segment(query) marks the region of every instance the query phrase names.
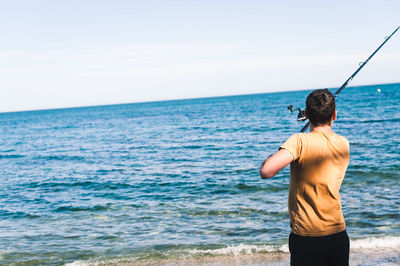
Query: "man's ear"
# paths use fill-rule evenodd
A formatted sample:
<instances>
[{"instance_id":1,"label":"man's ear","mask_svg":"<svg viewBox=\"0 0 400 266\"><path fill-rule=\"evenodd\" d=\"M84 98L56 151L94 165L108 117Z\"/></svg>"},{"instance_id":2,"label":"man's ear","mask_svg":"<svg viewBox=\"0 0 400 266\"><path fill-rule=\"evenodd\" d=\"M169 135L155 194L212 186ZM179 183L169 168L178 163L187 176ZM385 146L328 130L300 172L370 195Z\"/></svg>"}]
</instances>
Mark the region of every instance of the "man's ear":
<instances>
[{"instance_id":1,"label":"man's ear","mask_svg":"<svg viewBox=\"0 0 400 266\"><path fill-rule=\"evenodd\" d=\"M337 112L336 109L332 118L332 122L333 121L337 119Z\"/></svg>"}]
</instances>

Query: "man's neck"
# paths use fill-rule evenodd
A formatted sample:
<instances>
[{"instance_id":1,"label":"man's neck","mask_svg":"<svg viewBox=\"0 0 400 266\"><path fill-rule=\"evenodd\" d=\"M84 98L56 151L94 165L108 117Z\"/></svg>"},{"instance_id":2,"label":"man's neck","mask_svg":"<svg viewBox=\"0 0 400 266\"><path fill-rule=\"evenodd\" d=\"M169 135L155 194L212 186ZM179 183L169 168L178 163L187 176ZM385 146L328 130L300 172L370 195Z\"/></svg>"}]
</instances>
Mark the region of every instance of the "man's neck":
<instances>
[{"instance_id":1,"label":"man's neck","mask_svg":"<svg viewBox=\"0 0 400 266\"><path fill-rule=\"evenodd\" d=\"M310 127L310 132L315 131L320 131L330 133L334 133L331 127L331 124L319 125L316 126L316 125L311 124Z\"/></svg>"}]
</instances>

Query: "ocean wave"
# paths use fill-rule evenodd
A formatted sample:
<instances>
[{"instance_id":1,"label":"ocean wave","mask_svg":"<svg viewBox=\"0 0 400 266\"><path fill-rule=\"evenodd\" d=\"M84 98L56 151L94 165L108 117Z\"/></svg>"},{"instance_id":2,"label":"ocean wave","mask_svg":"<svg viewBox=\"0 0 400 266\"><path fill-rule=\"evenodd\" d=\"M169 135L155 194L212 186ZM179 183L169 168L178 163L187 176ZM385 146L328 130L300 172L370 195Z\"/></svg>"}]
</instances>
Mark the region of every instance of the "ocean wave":
<instances>
[{"instance_id":1,"label":"ocean wave","mask_svg":"<svg viewBox=\"0 0 400 266\"><path fill-rule=\"evenodd\" d=\"M110 204L106 204L106 205L85 206L62 206L55 209L55 212L78 212L82 211L93 212L107 210L111 208L111 206Z\"/></svg>"},{"instance_id":2,"label":"ocean wave","mask_svg":"<svg viewBox=\"0 0 400 266\"><path fill-rule=\"evenodd\" d=\"M208 249L204 250L198 249L189 250L188 252L192 254L216 255L233 255L235 256L247 254L264 253L270 253L275 252L288 253L289 251L288 244L284 244L280 246L268 245L256 245L242 244L234 245L216 249Z\"/></svg>"},{"instance_id":3,"label":"ocean wave","mask_svg":"<svg viewBox=\"0 0 400 266\"><path fill-rule=\"evenodd\" d=\"M339 120L335 123L346 124L351 124L364 123L362 124L369 123L374 123L391 122L400 122L400 118L390 118L388 119L368 119L364 120L358 119L360 120L351 120L353 119L345 120Z\"/></svg>"},{"instance_id":4,"label":"ocean wave","mask_svg":"<svg viewBox=\"0 0 400 266\"><path fill-rule=\"evenodd\" d=\"M213 248L197 246L196 248L177 246L172 250L168 248L164 251L158 250L154 256L140 252L142 254L133 254L122 256L118 256L107 258L104 257L90 260L79 260L66 264L67 266L90 265L113 265L121 263L125 263L137 265L160 265L164 264L173 265L201 265L205 264L210 265L244 264L269 265L269 263L276 265L287 265L289 262L289 251L288 244L274 245L239 244ZM381 265L392 265L398 258L398 252L396 251L400 246L400 236L384 236L382 237L371 237L351 240L350 262L357 265L376 262ZM154 250L149 252L155 252Z\"/></svg>"},{"instance_id":5,"label":"ocean wave","mask_svg":"<svg viewBox=\"0 0 400 266\"><path fill-rule=\"evenodd\" d=\"M41 217L39 215L31 214L26 212L20 211L16 211L0 210L0 217L2 217L6 219L19 219L23 218L32 219Z\"/></svg>"},{"instance_id":6,"label":"ocean wave","mask_svg":"<svg viewBox=\"0 0 400 266\"><path fill-rule=\"evenodd\" d=\"M215 249L195 249L187 251L192 254L217 255L232 255L236 256L246 254L268 253L277 252L285 253L289 253L288 244L278 245L262 245L242 244L237 245L233 245ZM351 239L350 244L351 250L357 250L362 249L367 250L369 249L374 251L377 249L400 249L400 236L385 236L383 237L372 237L356 239Z\"/></svg>"},{"instance_id":7,"label":"ocean wave","mask_svg":"<svg viewBox=\"0 0 400 266\"><path fill-rule=\"evenodd\" d=\"M351 240L350 247L351 245L351 249L400 249L400 236L386 236L384 237L372 237L356 239Z\"/></svg>"},{"instance_id":8,"label":"ocean wave","mask_svg":"<svg viewBox=\"0 0 400 266\"><path fill-rule=\"evenodd\" d=\"M8 159L21 158L25 157L25 155L15 154L0 154L0 159Z\"/></svg>"},{"instance_id":9,"label":"ocean wave","mask_svg":"<svg viewBox=\"0 0 400 266\"><path fill-rule=\"evenodd\" d=\"M66 155L50 155L46 156L38 156L36 159L48 161L84 161L85 159L85 157L81 156L75 156L77 155L72 156Z\"/></svg>"},{"instance_id":10,"label":"ocean wave","mask_svg":"<svg viewBox=\"0 0 400 266\"><path fill-rule=\"evenodd\" d=\"M86 189L94 189L98 191L101 190L113 190L131 188L135 189L139 186L137 185L133 185L125 183L116 182L108 181L103 182L91 181L64 182L59 181L44 181L40 182L33 182L26 184L27 187L32 188L64 188L62 189L69 188L78 187Z\"/></svg>"}]
</instances>

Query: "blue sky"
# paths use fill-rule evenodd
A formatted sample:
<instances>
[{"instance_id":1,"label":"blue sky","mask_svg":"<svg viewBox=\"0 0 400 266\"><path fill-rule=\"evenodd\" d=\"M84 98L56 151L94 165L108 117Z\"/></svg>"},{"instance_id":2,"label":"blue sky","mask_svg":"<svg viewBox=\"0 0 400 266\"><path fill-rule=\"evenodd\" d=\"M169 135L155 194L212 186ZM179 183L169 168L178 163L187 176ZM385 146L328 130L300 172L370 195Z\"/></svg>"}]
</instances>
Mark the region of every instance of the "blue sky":
<instances>
[{"instance_id":1,"label":"blue sky","mask_svg":"<svg viewBox=\"0 0 400 266\"><path fill-rule=\"evenodd\" d=\"M2 35L0 46L0 111L12 111L133 102L292 90L340 86L358 66L399 24L400 0L365 1L251 1L165 1L73 1L0 1L0 31ZM398 32L360 73L351 85L400 82L400 34Z\"/></svg>"}]
</instances>

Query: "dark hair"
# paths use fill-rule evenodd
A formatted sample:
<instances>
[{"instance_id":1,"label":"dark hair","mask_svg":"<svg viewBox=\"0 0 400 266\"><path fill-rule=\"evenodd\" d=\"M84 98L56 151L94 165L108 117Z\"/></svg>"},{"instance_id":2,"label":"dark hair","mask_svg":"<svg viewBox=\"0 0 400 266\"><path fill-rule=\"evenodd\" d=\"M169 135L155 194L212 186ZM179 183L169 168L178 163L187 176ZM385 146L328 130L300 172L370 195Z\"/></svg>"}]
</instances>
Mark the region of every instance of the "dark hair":
<instances>
[{"instance_id":1,"label":"dark hair","mask_svg":"<svg viewBox=\"0 0 400 266\"><path fill-rule=\"evenodd\" d=\"M309 94L306 100L306 113L308 118L312 124L317 125L329 124L335 112L336 107L335 102L335 98L333 94L327 89L319 89L314 91Z\"/></svg>"}]
</instances>

